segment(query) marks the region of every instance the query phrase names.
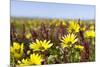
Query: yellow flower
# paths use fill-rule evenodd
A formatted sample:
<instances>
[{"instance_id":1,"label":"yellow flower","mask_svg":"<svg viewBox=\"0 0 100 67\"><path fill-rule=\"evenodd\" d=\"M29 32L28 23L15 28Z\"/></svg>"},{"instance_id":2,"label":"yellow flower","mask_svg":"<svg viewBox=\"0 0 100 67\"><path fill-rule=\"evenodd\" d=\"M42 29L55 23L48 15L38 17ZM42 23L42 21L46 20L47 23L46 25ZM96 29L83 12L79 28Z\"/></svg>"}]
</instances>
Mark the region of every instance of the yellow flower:
<instances>
[{"instance_id":1,"label":"yellow flower","mask_svg":"<svg viewBox=\"0 0 100 67\"><path fill-rule=\"evenodd\" d=\"M94 30L95 29L94 25L91 25L90 28L90 30Z\"/></svg>"},{"instance_id":2,"label":"yellow flower","mask_svg":"<svg viewBox=\"0 0 100 67\"><path fill-rule=\"evenodd\" d=\"M16 42L13 43L13 48L17 50L20 49L20 44Z\"/></svg>"},{"instance_id":3,"label":"yellow flower","mask_svg":"<svg viewBox=\"0 0 100 67\"><path fill-rule=\"evenodd\" d=\"M20 62L18 59L18 65L21 66L25 66L30 65L29 60L27 59L22 59Z\"/></svg>"},{"instance_id":4,"label":"yellow flower","mask_svg":"<svg viewBox=\"0 0 100 67\"><path fill-rule=\"evenodd\" d=\"M30 64L41 65L41 63L43 60L41 55L37 54L32 54L31 53L30 58L29 60Z\"/></svg>"},{"instance_id":5,"label":"yellow flower","mask_svg":"<svg viewBox=\"0 0 100 67\"><path fill-rule=\"evenodd\" d=\"M18 59L18 65L21 66L36 65L41 65L42 61L43 61L42 56L38 54L31 54L29 58L26 59L22 59L20 62Z\"/></svg>"},{"instance_id":6,"label":"yellow flower","mask_svg":"<svg viewBox=\"0 0 100 67\"><path fill-rule=\"evenodd\" d=\"M13 44L14 45L10 47L10 51L12 56L16 58L20 58L22 56L24 47L23 42L22 44L16 43L18 42L14 42Z\"/></svg>"},{"instance_id":7,"label":"yellow flower","mask_svg":"<svg viewBox=\"0 0 100 67\"><path fill-rule=\"evenodd\" d=\"M32 37L32 34L28 32L26 35L26 38L29 39Z\"/></svg>"},{"instance_id":8,"label":"yellow flower","mask_svg":"<svg viewBox=\"0 0 100 67\"><path fill-rule=\"evenodd\" d=\"M86 32L85 30L84 36L87 38L94 38L95 36L95 32L92 30L87 30Z\"/></svg>"},{"instance_id":9,"label":"yellow flower","mask_svg":"<svg viewBox=\"0 0 100 67\"><path fill-rule=\"evenodd\" d=\"M80 27L78 23L74 21L70 21L69 24L68 32L71 32L69 33L74 32L76 32L74 33L79 32Z\"/></svg>"},{"instance_id":10,"label":"yellow flower","mask_svg":"<svg viewBox=\"0 0 100 67\"><path fill-rule=\"evenodd\" d=\"M34 49L34 51L40 51L41 50L40 47L41 49L41 44L37 38L36 41L37 42L34 42L30 43L30 47L29 45L30 49Z\"/></svg>"},{"instance_id":11,"label":"yellow flower","mask_svg":"<svg viewBox=\"0 0 100 67\"><path fill-rule=\"evenodd\" d=\"M77 40L76 35L72 33L73 34L68 34L67 36L65 35L66 36L62 37L61 41L62 43L61 44L62 48L69 47L71 47L76 41L77 43L78 38Z\"/></svg>"},{"instance_id":12,"label":"yellow flower","mask_svg":"<svg viewBox=\"0 0 100 67\"><path fill-rule=\"evenodd\" d=\"M42 51L46 50L52 46L53 44L49 42L51 41L45 41L47 40L42 41L37 39L35 40L37 41L30 44L30 49L33 49L35 51Z\"/></svg>"},{"instance_id":13,"label":"yellow flower","mask_svg":"<svg viewBox=\"0 0 100 67\"><path fill-rule=\"evenodd\" d=\"M75 45L75 48L81 50L85 49L84 48L84 46L80 45Z\"/></svg>"},{"instance_id":14,"label":"yellow flower","mask_svg":"<svg viewBox=\"0 0 100 67\"><path fill-rule=\"evenodd\" d=\"M43 48L45 49L43 50L46 50L52 46L54 44L50 43L50 41L43 40L45 41L40 41L40 43L41 43Z\"/></svg>"},{"instance_id":15,"label":"yellow flower","mask_svg":"<svg viewBox=\"0 0 100 67\"><path fill-rule=\"evenodd\" d=\"M86 26L84 24L80 29L81 31L85 31L86 30Z\"/></svg>"}]
</instances>

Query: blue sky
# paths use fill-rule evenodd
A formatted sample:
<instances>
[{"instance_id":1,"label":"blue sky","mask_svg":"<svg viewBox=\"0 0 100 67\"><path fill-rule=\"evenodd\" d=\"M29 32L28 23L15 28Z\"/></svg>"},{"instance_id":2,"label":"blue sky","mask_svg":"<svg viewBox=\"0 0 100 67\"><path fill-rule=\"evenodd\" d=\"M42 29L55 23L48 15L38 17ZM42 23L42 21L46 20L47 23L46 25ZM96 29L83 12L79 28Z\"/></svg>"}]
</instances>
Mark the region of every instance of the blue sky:
<instances>
[{"instance_id":1,"label":"blue sky","mask_svg":"<svg viewBox=\"0 0 100 67\"><path fill-rule=\"evenodd\" d=\"M84 19L94 19L95 17L95 6L93 5L81 5L69 4L65 4L51 3L36 2L28 1L11 1L11 16L18 17L35 17L50 18L69 18L76 19L74 18L79 19L77 18Z\"/></svg>"}]
</instances>

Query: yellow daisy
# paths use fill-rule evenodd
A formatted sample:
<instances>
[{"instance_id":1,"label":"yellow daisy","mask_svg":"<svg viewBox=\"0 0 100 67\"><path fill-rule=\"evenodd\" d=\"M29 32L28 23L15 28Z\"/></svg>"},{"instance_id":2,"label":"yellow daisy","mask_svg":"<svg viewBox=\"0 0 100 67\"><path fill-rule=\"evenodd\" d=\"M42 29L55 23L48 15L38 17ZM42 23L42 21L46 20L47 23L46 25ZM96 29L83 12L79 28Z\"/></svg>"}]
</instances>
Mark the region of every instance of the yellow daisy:
<instances>
[{"instance_id":1,"label":"yellow daisy","mask_svg":"<svg viewBox=\"0 0 100 67\"><path fill-rule=\"evenodd\" d=\"M42 51L46 50L52 46L53 44L49 42L51 41L45 41L47 40L42 41L37 39L35 40L37 41L30 44L30 49L33 49L35 51Z\"/></svg>"},{"instance_id":2,"label":"yellow daisy","mask_svg":"<svg viewBox=\"0 0 100 67\"><path fill-rule=\"evenodd\" d=\"M20 62L18 59L18 66L26 66L30 65L30 64L28 59L22 59Z\"/></svg>"},{"instance_id":3,"label":"yellow daisy","mask_svg":"<svg viewBox=\"0 0 100 67\"><path fill-rule=\"evenodd\" d=\"M41 63L43 60L41 55L37 54L31 54L30 57L29 61L30 60L29 62L30 64L41 65Z\"/></svg>"},{"instance_id":4,"label":"yellow daisy","mask_svg":"<svg viewBox=\"0 0 100 67\"><path fill-rule=\"evenodd\" d=\"M16 43L18 42L14 42L13 44L14 45L10 47L10 51L12 56L16 58L20 58L22 56L24 47L23 42L22 44Z\"/></svg>"},{"instance_id":5,"label":"yellow daisy","mask_svg":"<svg viewBox=\"0 0 100 67\"><path fill-rule=\"evenodd\" d=\"M77 42L78 39L77 39L75 34L71 33L73 34L68 34L66 37L66 34L63 38L62 36L61 43L62 48L69 47L70 47L76 42Z\"/></svg>"},{"instance_id":6,"label":"yellow daisy","mask_svg":"<svg viewBox=\"0 0 100 67\"><path fill-rule=\"evenodd\" d=\"M85 38L94 38L95 36L95 31L93 30L87 30L87 32L86 30L84 34Z\"/></svg>"},{"instance_id":7,"label":"yellow daisy","mask_svg":"<svg viewBox=\"0 0 100 67\"><path fill-rule=\"evenodd\" d=\"M69 23L68 32L70 33L75 32L75 33L79 32L80 27L78 23L74 21L70 21Z\"/></svg>"}]
</instances>

